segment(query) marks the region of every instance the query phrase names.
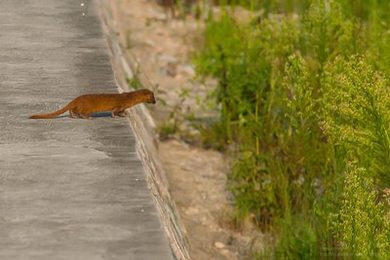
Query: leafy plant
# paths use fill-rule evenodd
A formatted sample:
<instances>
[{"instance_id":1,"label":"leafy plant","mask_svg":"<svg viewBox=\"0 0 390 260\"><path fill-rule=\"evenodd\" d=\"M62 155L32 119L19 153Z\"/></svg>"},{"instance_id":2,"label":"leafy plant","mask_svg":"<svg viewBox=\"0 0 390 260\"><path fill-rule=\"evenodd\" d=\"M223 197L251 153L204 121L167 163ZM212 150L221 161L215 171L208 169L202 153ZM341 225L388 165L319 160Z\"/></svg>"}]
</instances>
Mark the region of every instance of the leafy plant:
<instances>
[{"instance_id":1,"label":"leafy plant","mask_svg":"<svg viewBox=\"0 0 390 260\"><path fill-rule=\"evenodd\" d=\"M389 88L385 79L380 73L374 71L363 57L356 56L347 60L340 57L327 65L323 80L325 101L324 104L325 118L324 127L329 135L334 140L335 145L342 146L347 151L356 157L370 170L374 173L374 177L376 184L382 187L388 187L390 183L389 167L390 163L390 95Z\"/></svg>"},{"instance_id":2,"label":"leafy plant","mask_svg":"<svg viewBox=\"0 0 390 260\"><path fill-rule=\"evenodd\" d=\"M239 221L250 215L261 229L278 234L272 257L282 256L291 259L308 259L324 257L343 257L344 252L352 256L376 257L380 258L386 254L389 247L387 213L389 208L379 197L380 190L390 186L389 168L390 164L390 97L388 73L389 69L388 54L388 16L384 15L389 6L379 1L357 1L347 0L335 1L315 0L301 6L294 1L232 1L224 3L249 7L251 11L261 8L266 9L264 16L246 24L236 21L225 8L218 19L208 21L205 32L204 45L195 60L199 74L217 78L219 83L214 93L220 114L215 127L208 130L208 143L220 148L234 147L233 154L234 159L228 185L233 194ZM366 235L371 236L374 230L380 233L382 238L375 242L362 240ZM355 218L357 213L362 214L362 221ZM272 14L274 10L282 11L279 15Z\"/></svg>"},{"instance_id":3,"label":"leafy plant","mask_svg":"<svg viewBox=\"0 0 390 260\"><path fill-rule=\"evenodd\" d=\"M376 203L378 195L374 187L371 174L363 167L359 167L357 161L349 161L345 178L343 197L339 214L338 232L340 237L340 246L343 253L354 257L358 257L366 259L384 259L390 255L390 246L389 242L390 234L390 222L386 214L383 202Z\"/></svg>"}]
</instances>

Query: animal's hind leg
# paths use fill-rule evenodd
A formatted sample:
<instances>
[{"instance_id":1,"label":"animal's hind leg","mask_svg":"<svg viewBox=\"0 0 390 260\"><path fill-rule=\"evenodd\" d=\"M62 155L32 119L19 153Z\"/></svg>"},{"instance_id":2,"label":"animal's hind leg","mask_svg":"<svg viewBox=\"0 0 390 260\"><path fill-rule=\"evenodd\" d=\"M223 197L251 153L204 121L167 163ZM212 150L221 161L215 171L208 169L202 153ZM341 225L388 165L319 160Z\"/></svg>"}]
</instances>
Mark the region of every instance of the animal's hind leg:
<instances>
[{"instance_id":1,"label":"animal's hind leg","mask_svg":"<svg viewBox=\"0 0 390 260\"><path fill-rule=\"evenodd\" d=\"M78 114L73 111L73 110L69 110L69 115L71 118L75 118L79 116L76 115Z\"/></svg>"},{"instance_id":2,"label":"animal's hind leg","mask_svg":"<svg viewBox=\"0 0 390 260\"><path fill-rule=\"evenodd\" d=\"M77 112L74 110L69 110L70 116L72 118L76 118L89 119L90 117L90 115L88 114L84 114Z\"/></svg>"}]
</instances>

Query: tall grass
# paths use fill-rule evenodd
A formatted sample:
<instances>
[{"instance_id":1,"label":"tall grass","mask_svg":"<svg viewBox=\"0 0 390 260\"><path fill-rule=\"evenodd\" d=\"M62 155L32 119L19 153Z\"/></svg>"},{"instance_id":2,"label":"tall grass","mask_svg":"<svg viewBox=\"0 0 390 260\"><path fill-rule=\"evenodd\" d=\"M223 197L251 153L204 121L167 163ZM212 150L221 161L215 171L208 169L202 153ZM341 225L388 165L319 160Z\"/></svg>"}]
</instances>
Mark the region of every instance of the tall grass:
<instances>
[{"instance_id":1,"label":"tall grass","mask_svg":"<svg viewBox=\"0 0 390 260\"><path fill-rule=\"evenodd\" d=\"M326 257L347 257L381 258L390 253L389 222L387 216L389 206L380 200L381 189L390 186L390 141L389 42L389 4L381 1L301 1L226 1L225 4L241 4L253 11L261 8L265 10L264 15L244 24L237 21L230 15L229 6L225 5L222 17L207 22L204 44L196 59L198 74L216 77L220 83L213 95L219 105L220 118L212 128L214 146L220 148L234 147L234 161L228 185L235 197L238 223L249 215L253 216L260 228L278 234L279 239L271 256L280 257L306 259Z\"/></svg>"}]
</instances>

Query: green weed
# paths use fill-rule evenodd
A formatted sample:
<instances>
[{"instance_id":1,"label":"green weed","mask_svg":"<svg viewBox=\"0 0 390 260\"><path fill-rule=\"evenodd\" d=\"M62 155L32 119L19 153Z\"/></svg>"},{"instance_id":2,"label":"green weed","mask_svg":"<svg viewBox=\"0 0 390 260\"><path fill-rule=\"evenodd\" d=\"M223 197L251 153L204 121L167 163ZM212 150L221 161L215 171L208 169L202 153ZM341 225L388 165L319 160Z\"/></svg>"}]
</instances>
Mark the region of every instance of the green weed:
<instances>
[{"instance_id":1,"label":"green weed","mask_svg":"<svg viewBox=\"0 0 390 260\"><path fill-rule=\"evenodd\" d=\"M264 17L246 24L236 21L226 8L218 19L208 21L204 36L204 45L195 59L198 74L217 77L219 84L213 95L217 102L220 116L214 127L206 130L208 146L224 148L234 145L234 159L228 185L234 195L238 222L251 215L261 229L278 234L278 239L271 254L276 260L279 256L289 259L338 258L371 257L381 259L389 250L389 222L386 217L389 207L380 200L379 192L390 185L389 169L390 163L390 97L388 73L389 69L388 19L389 5L379 1L355 1L349 0L335 1L313 0L299 4L295 1L226 1L222 4L242 5L253 11L260 8L265 9ZM374 239L374 229L381 238ZM370 241L363 241L368 236Z\"/></svg>"}]
</instances>

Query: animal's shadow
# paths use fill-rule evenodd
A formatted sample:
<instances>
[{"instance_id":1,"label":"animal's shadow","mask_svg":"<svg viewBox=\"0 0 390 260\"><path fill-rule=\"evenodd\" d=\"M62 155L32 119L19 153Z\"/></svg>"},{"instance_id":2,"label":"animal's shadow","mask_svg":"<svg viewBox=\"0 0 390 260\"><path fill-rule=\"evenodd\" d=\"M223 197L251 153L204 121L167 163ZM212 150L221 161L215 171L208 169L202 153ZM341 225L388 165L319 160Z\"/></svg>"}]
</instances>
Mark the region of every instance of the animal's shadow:
<instances>
[{"instance_id":1,"label":"animal's shadow","mask_svg":"<svg viewBox=\"0 0 390 260\"><path fill-rule=\"evenodd\" d=\"M110 117L111 119L112 115L111 112L98 112L96 113L92 113L90 116L90 118L105 118ZM56 117L55 119L64 118L70 118L69 114L64 114L66 115L61 115Z\"/></svg>"}]
</instances>

